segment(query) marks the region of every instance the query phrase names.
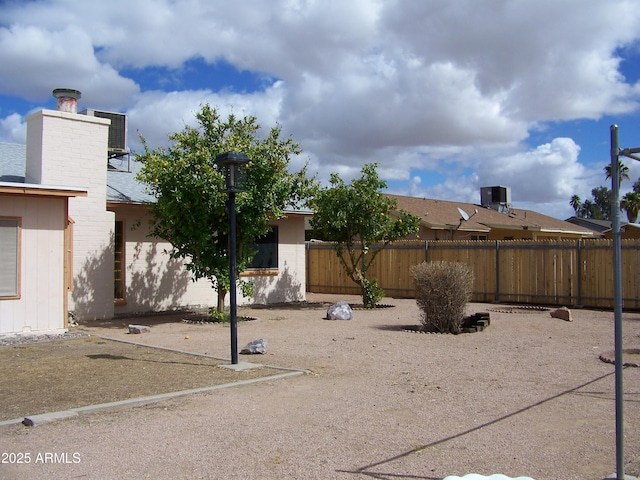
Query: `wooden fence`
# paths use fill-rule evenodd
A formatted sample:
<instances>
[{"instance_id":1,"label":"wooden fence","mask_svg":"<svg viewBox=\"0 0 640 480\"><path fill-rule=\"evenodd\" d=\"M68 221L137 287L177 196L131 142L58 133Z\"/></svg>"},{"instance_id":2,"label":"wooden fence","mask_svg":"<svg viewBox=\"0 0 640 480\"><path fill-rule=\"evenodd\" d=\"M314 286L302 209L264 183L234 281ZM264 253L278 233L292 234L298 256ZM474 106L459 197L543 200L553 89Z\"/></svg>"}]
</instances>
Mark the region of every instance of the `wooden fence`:
<instances>
[{"instance_id":1,"label":"wooden fence","mask_svg":"<svg viewBox=\"0 0 640 480\"><path fill-rule=\"evenodd\" d=\"M474 288L472 301L514 303L540 305L558 305L613 309L613 242L609 240L503 241L410 241L394 243L380 252L368 272L368 278L376 278L388 297L414 298L415 285L410 273L411 266L427 261L442 261L461 262L470 266L474 273ZM307 244L307 291L318 293L360 294L359 287L347 277L330 243L312 243ZM621 240L623 309L640 310L640 240Z\"/></svg>"}]
</instances>

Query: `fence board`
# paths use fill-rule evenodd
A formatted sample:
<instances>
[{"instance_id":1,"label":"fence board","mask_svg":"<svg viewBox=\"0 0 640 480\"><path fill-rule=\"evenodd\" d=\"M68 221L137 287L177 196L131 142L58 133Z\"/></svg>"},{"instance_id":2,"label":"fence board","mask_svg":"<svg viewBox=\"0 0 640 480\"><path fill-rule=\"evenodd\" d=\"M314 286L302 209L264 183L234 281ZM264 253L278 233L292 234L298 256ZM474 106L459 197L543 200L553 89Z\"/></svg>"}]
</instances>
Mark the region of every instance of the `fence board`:
<instances>
[{"instance_id":1,"label":"fence board","mask_svg":"<svg viewBox=\"0 0 640 480\"><path fill-rule=\"evenodd\" d=\"M415 284L410 272L411 267L423 262L444 261L465 263L473 270L474 276L472 300L480 302L495 301L513 303L578 306L613 309L613 245L611 240L559 240L537 241L516 240L512 241L414 241L395 242L379 253L369 270L368 278L375 278L388 295L401 298L415 298ZM312 293L360 294L359 287L348 278L330 243L312 242L307 247L307 288ZM640 240L621 240L623 309L640 309Z\"/></svg>"}]
</instances>

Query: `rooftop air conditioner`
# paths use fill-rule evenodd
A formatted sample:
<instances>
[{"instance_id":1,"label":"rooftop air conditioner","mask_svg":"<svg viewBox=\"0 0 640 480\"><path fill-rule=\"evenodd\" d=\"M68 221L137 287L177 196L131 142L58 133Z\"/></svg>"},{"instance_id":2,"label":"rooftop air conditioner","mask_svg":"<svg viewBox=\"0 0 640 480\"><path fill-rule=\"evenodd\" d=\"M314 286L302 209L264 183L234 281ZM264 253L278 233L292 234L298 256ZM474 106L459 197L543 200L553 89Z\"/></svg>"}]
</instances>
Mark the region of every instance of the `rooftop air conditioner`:
<instances>
[{"instance_id":1,"label":"rooftop air conditioner","mask_svg":"<svg viewBox=\"0 0 640 480\"><path fill-rule=\"evenodd\" d=\"M108 154L109 158L121 156L125 155L129 153L127 146L127 118L126 114L88 109L86 109L79 113L86 115L103 118L111 120L111 124L109 128L108 139Z\"/></svg>"}]
</instances>

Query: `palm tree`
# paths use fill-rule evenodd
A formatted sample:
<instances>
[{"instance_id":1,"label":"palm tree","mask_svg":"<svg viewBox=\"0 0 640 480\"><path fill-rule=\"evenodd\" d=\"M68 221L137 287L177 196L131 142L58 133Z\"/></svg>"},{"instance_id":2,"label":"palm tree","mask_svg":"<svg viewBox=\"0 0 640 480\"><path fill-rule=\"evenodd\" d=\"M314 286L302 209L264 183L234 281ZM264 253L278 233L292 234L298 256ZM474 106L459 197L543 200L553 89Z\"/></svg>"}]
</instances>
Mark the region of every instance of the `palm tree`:
<instances>
[{"instance_id":1,"label":"palm tree","mask_svg":"<svg viewBox=\"0 0 640 480\"><path fill-rule=\"evenodd\" d=\"M637 221L640 210L640 193L634 192L633 191L625 194L621 202L621 206L626 212L629 223L634 223Z\"/></svg>"},{"instance_id":2,"label":"palm tree","mask_svg":"<svg viewBox=\"0 0 640 480\"><path fill-rule=\"evenodd\" d=\"M619 186L624 179L630 180L629 173L629 168L625 165L618 159L619 169ZM604 170L606 174L605 180L612 177L612 164L604 166Z\"/></svg>"},{"instance_id":3,"label":"palm tree","mask_svg":"<svg viewBox=\"0 0 640 480\"><path fill-rule=\"evenodd\" d=\"M579 211L581 210L582 204L581 199L578 195L574 195L571 197L570 204L572 208L573 208L576 215L576 216L580 216Z\"/></svg>"}]
</instances>

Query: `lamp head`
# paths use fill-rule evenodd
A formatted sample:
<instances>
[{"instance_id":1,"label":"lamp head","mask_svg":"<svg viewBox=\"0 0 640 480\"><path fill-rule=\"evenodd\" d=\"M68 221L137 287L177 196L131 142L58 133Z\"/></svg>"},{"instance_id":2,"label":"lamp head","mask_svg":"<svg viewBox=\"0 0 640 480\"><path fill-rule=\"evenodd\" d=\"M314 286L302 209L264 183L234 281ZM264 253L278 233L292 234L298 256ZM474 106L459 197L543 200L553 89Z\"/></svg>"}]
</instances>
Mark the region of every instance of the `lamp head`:
<instances>
[{"instance_id":1,"label":"lamp head","mask_svg":"<svg viewBox=\"0 0 640 480\"><path fill-rule=\"evenodd\" d=\"M216 156L215 163L225 169L226 187L228 192L242 192L245 184L247 175L246 168L247 165L250 160L245 154L237 152L226 152Z\"/></svg>"}]
</instances>

